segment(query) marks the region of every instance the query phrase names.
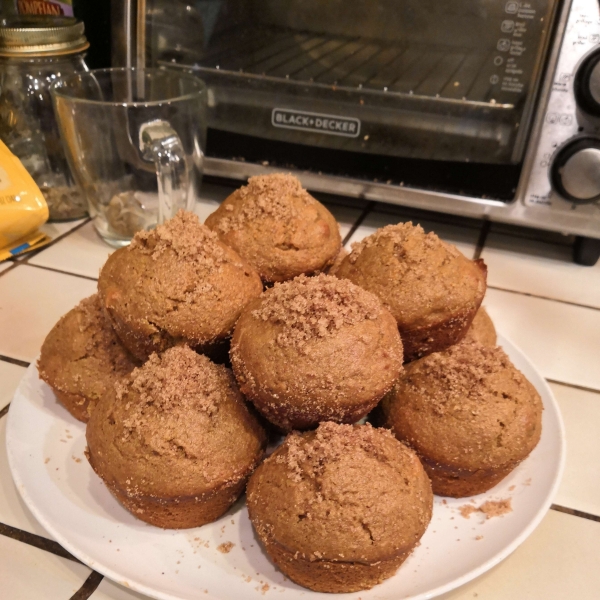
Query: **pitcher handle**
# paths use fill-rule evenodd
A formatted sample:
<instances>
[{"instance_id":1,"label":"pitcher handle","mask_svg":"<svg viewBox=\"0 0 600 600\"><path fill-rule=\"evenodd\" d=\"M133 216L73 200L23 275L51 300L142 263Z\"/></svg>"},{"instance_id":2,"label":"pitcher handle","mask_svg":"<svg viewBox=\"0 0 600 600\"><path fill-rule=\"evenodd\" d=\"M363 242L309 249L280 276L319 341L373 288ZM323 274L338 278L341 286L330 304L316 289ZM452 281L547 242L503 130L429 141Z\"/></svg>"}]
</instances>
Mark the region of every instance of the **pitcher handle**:
<instances>
[{"instance_id":1,"label":"pitcher handle","mask_svg":"<svg viewBox=\"0 0 600 600\"><path fill-rule=\"evenodd\" d=\"M168 122L161 120L153 120L145 123L141 126L139 136L139 146L144 160L154 161L157 175L159 209L158 220L159 224L171 218L181 209L187 209L189 194L189 169L181 140Z\"/></svg>"}]
</instances>

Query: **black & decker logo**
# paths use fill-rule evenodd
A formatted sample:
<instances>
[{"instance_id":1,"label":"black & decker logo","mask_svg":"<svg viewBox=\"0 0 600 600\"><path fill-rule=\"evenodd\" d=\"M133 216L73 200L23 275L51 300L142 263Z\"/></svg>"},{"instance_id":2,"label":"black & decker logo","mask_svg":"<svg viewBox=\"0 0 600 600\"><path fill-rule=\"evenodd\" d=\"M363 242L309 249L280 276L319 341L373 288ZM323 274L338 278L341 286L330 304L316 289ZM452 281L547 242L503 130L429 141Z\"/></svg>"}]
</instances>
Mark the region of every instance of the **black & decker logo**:
<instances>
[{"instance_id":1,"label":"black & decker logo","mask_svg":"<svg viewBox=\"0 0 600 600\"><path fill-rule=\"evenodd\" d=\"M358 136L360 132L360 120L355 118L286 109L275 108L272 112L272 125L275 127L308 131L354 138Z\"/></svg>"}]
</instances>

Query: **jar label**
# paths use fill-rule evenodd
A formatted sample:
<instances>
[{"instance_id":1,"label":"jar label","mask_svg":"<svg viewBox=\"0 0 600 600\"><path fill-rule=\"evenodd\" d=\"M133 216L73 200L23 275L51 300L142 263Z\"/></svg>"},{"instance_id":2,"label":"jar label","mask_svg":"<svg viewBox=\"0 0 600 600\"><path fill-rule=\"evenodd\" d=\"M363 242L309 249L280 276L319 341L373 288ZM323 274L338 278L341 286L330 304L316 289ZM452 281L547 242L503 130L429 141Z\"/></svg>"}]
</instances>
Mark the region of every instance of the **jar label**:
<instances>
[{"instance_id":1,"label":"jar label","mask_svg":"<svg viewBox=\"0 0 600 600\"><path fill-rule=\"evenodd\" d=\"M41 15L64 16L72 17L73 13L72 0L64 0L61 2L54 0L16 0L16 9L18 14L23 15Z\"/></svg>"}]
</instances>

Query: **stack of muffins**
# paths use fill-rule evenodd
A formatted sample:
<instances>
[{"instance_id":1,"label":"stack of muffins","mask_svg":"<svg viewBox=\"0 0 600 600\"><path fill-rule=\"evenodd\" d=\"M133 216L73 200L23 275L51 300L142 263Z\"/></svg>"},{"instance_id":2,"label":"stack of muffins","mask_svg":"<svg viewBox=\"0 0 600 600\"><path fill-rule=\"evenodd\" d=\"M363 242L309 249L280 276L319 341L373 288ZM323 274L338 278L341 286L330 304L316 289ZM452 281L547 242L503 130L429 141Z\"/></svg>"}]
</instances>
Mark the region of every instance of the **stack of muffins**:
<instances>
[{"instance_id":1,"label":"stack of muffins","mask_svg":"<svg viewBox=\"0 0 600 600\"><path fill-rule=\"evenodd\" d=\"M289 174L253 177L201 224L193 214L184 212L150 232L138 233L129 247L116 251L101 270L97 294L83 301L59 321L45 340L37 368L70 414L86 423L90 464L118 500L139 519L163 528L190 528L217 520L247 488L248 511L257 535L273 562L292 580L315 591L346 592L368 589L392 575L417 545L431 519L434 494L458 497L486 492L508 474L530 453L540 439L542 405L538 393L496 344L494 325L480 306L487 286L484 262L467 260L457 249L409 222L382 228L344 254L335 217ZM286 436L269 458L264 459L268 433Z\"/></svg>"}]
</instances>

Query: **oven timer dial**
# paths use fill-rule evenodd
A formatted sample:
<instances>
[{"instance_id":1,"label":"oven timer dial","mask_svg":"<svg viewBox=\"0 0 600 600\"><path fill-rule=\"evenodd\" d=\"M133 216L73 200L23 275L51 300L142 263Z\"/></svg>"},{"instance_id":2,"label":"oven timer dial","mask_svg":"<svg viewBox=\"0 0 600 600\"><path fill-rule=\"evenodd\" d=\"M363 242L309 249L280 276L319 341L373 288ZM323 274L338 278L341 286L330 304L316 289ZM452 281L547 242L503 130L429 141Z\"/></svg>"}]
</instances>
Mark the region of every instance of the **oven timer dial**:
<instances>
[{"instance_id":1,"label":"oven timer dial","mask_svg":"<svg viewBox=\"0 0 600 600\"><path fill-rule=\"evenodd\" d=\"M582 136L571 140L559 149L554 158L550 170L550 178L554 190L565 199L577 204L587 204L597 202L600 198L600 138L589 136Z\"/></svg>"},{"instance_id":2,"label":"oven timer dial","mask_svg":"<svg viewBox=\"0 0 600 600\"><path fill-rule=\"evenodd\" d=\"M577 71L574 82L574 89L576 102L582 111L594 117L600 117L600 49L596 49L582 61Z\"/></svg>"}]
</instances>

